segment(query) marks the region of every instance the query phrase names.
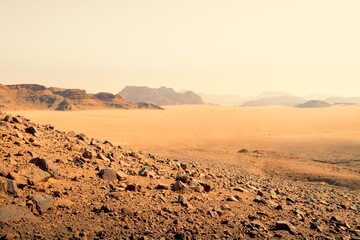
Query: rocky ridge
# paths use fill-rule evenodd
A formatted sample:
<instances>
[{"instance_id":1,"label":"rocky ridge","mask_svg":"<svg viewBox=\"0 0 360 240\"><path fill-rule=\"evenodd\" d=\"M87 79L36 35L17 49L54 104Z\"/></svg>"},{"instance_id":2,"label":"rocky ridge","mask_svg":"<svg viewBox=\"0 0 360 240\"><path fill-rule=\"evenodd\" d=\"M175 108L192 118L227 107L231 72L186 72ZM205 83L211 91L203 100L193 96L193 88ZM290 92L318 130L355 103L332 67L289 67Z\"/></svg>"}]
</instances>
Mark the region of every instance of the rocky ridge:
<instances>
[{"instance_id":1,"label":"rocky ridge","mask_svg":"<svg viewBox=\"0 0 360 240\"><path fill-rule=\"evenodd\" d=\"M308 101L302 104L297 105L296 108L323 108L330 107L332 106L328 103L324 101L315 100L311 100L309 101Z\"/></svg>"},{"instance_id":2,"label":"rocky ridge","mask_svg":"<svg viewBox=\"0 0 360 240\"><path fill-rule=\"evenodd\" d=\"M44 86L35 84L0 85L0 106L4 109L16 109L24 107L34 109L49 109L65 111L73 110L88 109L113 108L118 109L144 108L155 109L160 109L160 107L151 103L135 102L124 100L121 96L103 92L95 94L88 94L85 90L77 89L68 89L52 87L48 88Z\"/></svg>"},{"instance_id":3,"label":"rocky ridge","mask_svg":"<svg viewBox=\"0 0 360 240\"><path fill-rule=\"evenodd\" d=\"M251 107L268 106L272 106L276 105L281 106L293 107L306 101L302 98L294 96L286 95L285 95L284 96L266 97L248 101L243 103L241 106L244 107Z\"/></svg>"},{"instance_id":4,"label":"rocky ridge","mask_svg":"<svg viewBox=\"0 0 360 240\"><path fill-rule=\"evenodd\" d=\"M36 124L21 116L12 116L0 112L0 238L5 239L209 239L248 239L252 238L265 239L360 239L360 206L358 192L337 187L263 178L236 166L207 166L194 160L181 162L175 159L167 159L140 151L135 151L117 146L108 141L94 139L80 133L58 131L50 124L44 125Z\"/></svg>"},{"instance_id":5,"label":"rocky ridge","mask_svg":"<svg viewBox=\"0 0 360 240\"><path fill-rule=\"evenodd\" d=\"M169 105L192 104L203 104L203 101L200 96L195 93L191 91L187 91L183 93L177 92L170 88L163 87L157 88L142 87L132 86L126 86L119 94L125 99L131 101L149 102L158 105Z\"/></svg>"}]
</instances>

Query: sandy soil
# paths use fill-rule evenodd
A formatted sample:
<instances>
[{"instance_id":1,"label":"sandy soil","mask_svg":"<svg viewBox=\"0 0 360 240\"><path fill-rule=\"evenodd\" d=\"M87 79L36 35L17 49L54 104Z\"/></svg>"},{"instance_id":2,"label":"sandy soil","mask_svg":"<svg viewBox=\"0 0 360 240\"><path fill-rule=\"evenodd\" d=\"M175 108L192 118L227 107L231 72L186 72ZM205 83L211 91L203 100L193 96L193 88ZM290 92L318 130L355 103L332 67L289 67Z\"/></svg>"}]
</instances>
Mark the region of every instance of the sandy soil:
<instances>
[{"instance_id":1,"label":"sandy soil","mask_svg":"<svg viewBox=\"0 0 360 240\"><path fill-rule=\"evenodd\" d=\"M133 149L140 149L164 156L174 157L183 160L190 160L194 159L205 162L212 166L233 165L241 166L256 174L280 178L284 177L302 181L307 181L344 186L360 190L360 107L356 106L338 107L319 109L301 109L276 107L258 108L249 108L210 106L204 106L176 106L166 107L165 111L157 110L99 110L66 112L48 111L18 111L8 112L14 115L19 114L29 118L35 122L52 124L58 129L66 131L74 131L105 140ZM238 153L242 148L248 149L249 153Z\"/></svg>"}]
</instances>

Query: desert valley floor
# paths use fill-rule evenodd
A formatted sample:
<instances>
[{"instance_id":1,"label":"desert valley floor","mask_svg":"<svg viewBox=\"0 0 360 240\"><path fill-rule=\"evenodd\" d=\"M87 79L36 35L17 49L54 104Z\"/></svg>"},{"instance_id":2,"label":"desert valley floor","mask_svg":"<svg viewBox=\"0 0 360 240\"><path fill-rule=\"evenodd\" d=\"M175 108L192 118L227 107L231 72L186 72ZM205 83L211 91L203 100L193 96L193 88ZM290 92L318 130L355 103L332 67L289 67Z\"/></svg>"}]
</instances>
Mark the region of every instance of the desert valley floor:
<instances>
[{"instance_id":1,"label":"desert valley floor","mask_svg":"<svg viewBox=\"0 0 360 240\"><path fill-rule=\"evenodd\" d=\"M107 140L130 149L143 150L166 157L176 158L180 160L193 160L205 162L213 166L221 166L225 164L243 166L260 175L290 178L296 180L300 180L346 186L355 189L360 190L360 106L345 106L317 109L300 109L281 107L270 107L248 108L200 105L194 106L169 106L164 110L99 110L60 112L56 111L23 111L9 112L15 115L20 114L38 123L52 124L58 129L65 131L74 131L99 139ZM242 149L246 149L253 154L242 154L238 152Z\"/></svg>"},{"instance_id":2,"label":"desert valley floor","mask_svg":"<svg viewBox=\"0 0 360 240\"><path fill-rule=\"evenodd\" d=\"M360 239L360 106L341 106L317 109L303 109L276 107L258 108L248 108L202 105L198 106L169 106L162 110L101 110L61 112L28 110L0 112L0 239L233 239Z\"/></svg>"}]
</instances>

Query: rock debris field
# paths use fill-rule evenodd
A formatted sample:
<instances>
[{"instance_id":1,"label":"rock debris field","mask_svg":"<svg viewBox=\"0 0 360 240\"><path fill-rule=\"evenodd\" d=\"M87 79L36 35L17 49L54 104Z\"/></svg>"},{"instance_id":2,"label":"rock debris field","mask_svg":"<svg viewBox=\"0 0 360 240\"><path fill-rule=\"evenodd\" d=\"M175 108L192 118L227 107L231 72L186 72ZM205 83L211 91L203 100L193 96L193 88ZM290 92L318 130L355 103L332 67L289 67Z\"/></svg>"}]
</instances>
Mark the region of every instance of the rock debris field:
<instances>
[{"instance_id":1,"label":"rock debris field","mask_svg":"<svg viewBox=\"0 0 360 240\"><path fill-rule=\"evenodd\" d=\"M360 239L360 214L359 192L339 187L288 181L261 177L242 168L227 166L212 168L205 163L194 160L181 162L175 159L164 158L142 151L135 151L117 146L106 140L98 140L80 133L58 131L54 126L36 124L20 116L11 116L0 111L0 239L251 239Z\"/></svg>"}]
</instances>

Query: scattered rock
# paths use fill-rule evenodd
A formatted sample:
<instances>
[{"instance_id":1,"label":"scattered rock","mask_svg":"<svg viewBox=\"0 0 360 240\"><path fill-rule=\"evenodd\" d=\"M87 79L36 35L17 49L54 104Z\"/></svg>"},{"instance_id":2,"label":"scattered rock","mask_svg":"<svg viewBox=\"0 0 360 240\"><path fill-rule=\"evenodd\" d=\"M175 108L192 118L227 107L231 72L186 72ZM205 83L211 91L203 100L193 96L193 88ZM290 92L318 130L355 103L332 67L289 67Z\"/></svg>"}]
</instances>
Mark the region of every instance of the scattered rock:
<instances>
[{"instance_id":1,"label":"scattered rock","mask_svg":"<svg viewBox=\"0 0 360 240\"><path fill-rule=\"evenodd\" d=\"M76 166L84 167L82 166L85 164L85 160L83 158L76 156L73 161Z\"/></svg>"},{"instance_id":2,"label":"scattered rock","mask_svg":"<svg viewBox=\"0 0 360 240\"><path fill-rule=\"evenodd\" d=\"M10 172L7 177L10 179L15 180L17 184L18 187L22 189L23 188L27 186L28 184L28 179L25 177L18 174L14 172Z\"/></svg>"},{"instance_id":3,"label":"scattered rock","mask_svg":"<svg viewBox=\"0 0 360 240\"><path fill-rule=\"evenodd\" d=\"M182 162L176 159L164 158L140 151L125 150L121 147L95 139L89 138L82 134L66 133L47 125L36 125L20 116L17 121L12 118L11 122L0 121L0 143L0 238L13 233L24 239L110 239L120 237L126 239L173 239L175 234L179 239L235 239L255 238L260 239L292 238L317 239L355 239L358 235L359 198L355 191L318 184L308 184L254 175L246 169L242 171L238 165L219 164L212 168L207 165L203 166L202 161ZM38 137L24 134L24 128L35 127L42 134ZM266 155L264 151L258 151L245 156L251 158ZM3 206L18 207L24 212L16 213L18 209L7 211ZM61 178L53 179L55 169L61 172ZM277 221L280 217L291 221ZM41 219L38 225L33 222ZM4 118L5 114L1 114L0 119Z\"/></svg>"},{"instance_id":4,"label":"scattered rock","mask_svg":"<svg viewBox=\"0 0 360 240\"><path fill-rule=\"evenodd\" d=\"M88 159L92 159L93 158L93 154L92 151L91 151L88 149L86 147L82 155L84 157L82 158Z\"/></svg>"},{"instance_id":5,"label":"scattered rock","mask_svg":"<svg viewBox=\"0 0 360 240\"><path fill-rule=\"evenodd\" d=\"M185 207L190 208L192 207L190 203L188 201L183 195L179 195L178 197L178 201L181 205Z\"/></svg>"},{"instance_id":6,"label":"scattered rock","mask_svg":"<svg viewBox=\"0 0 360 240\"><path fill-rule=\"evenodd\" d=\"M316 230L319 232L323 232L322 228L321 227L318 223L314 222L311 222L310 227L311 229Z\"/></svg>"},{"instance_id":7,"label":"scattered rock","mask_svg":"<svg viewBox=\"0 0 360 240\"><path fill-rule=\"evenodd\" d=\"M114 169L106 168L107 169L103 169L99 172L99 176L103 179L105 180L112 181L118 180L118 175L116 171Z\"/></svg>"},{"instance_id":8,"label":"scattered rock","mask_svg":"<svg viewBox=\"0 0 360 240\"><path fill-rule=\"evenodd\" d=\"M164 190L168 190L169 189L169 185L165 184L158 184L155 188L155 189Z\"/></svg>"},{"instance_id":9,"label":"scattered rock","mask_svg":"<svg viewBox=\"0 0 360 240\"><path fill-rule=\"evenodd\" d=\"M141 169L141 170L137 173L141 176L147 177L148 175L148 173L151 169L151 167L145 167Z\"/></svg>"},{"instance_id":10,"label":"scattered rock","mask_svg":"<svg viewBox=\"0 0 360 240\"><path fill-rule=\"evenodd\" d=\"M236 196L230 196L225 200L229 201L236 202L241 202L242 200L239 196L235 195Z\"/></svg>"},{"instance_id":11,"label":"scattered rock","mask_svg":"<svg viewBox=\"0 0 360 240\"><path fill-rule=\"evenodd\" d=\"M125 189L127 191L134 191L138 190L139 185L138 187L136 184L132 183L133 184L128 184Z\"/></svg>"},{"instance_id":12,"label":"scattered rock","mask_svg":"<svg viewBox=\"0 0 360 240\"><path fill-rule=\"evenodd\" d=\"M267 200L263 197L257 196L254 200L254 202L261 204L266 204L267 202Z\"/></svg>"},{"instance_id":13,"label":"scattered rock","mask_svg":"<svg viewBox=\"0 0 360 240\"><path fill-rule=\"evenodd\" d=\"M202 187L203 187L205 192L210 192L212 188L211 188L210 184L200 181L199 182Z\"/></svg>"},{"instance_id":14,"label":"scattered rock","mask_svg":"<svg viewBox=\"0 0 360 240\"><path fill-rule=\"evenodd\" d=\"M46 194L36 194L30 199L36 204L36 208L40 215L41 214L45 213L51 208L52 208L54 201L52 197L50 195Z\"/></svg>"},{"instance_id":15,"label":"scattered rock","mask_svg":"<svg viewBox=\"0 0 360 240\"><path fill-rule=\"evenodd\" d=\"M20 195L20 193L16 183L16 181L12 180L7 180L7 194L13 197L19 197Z\"/></svg>"},{"instance_id":16,"label":"scattered rock","mask_svg":"<svg viewBox=\"0 0 360 240\"><path fill-rule=\"evenodd\" d=\"M23 169L18 173L21 175L27 178L30 185L33 185L38 183L47 181L51 176L49 173L44 171L39 168L35 167L31 168Z\"/></svg>"},{"instance_id":17,"label":"scattered rock","mask_svg":"<svg viewBox=\"0 0 360 240\"><path fill-rule=\"evenodd\" d=\"M297 231L296 227L292 224L286 221L277 221L275 226L276 230L286 230L293 234L296 234L297 232Z\"/></svg>"},{"instance_id":18,"label":"scattered rock","mask_svg":"<svg viewBox=\"0 0 360 240\"><path fill-rule=\"evenodd\" d=\"M224 203L221 207L222 210L231 210L231 207L229 205L225 204Z\"/></svg>"},{"instance_id":19,"label":"scattered rock","mask_svg":"<svg viewBox=\"0 0 360 240\"><path fill-rule=\"evenodd\" d=\"M180 181L184 183L188 183L189 181L189 177L186 175L177 175L176 177L176 181Z\"/></svg>"},{"instance_id":20,"label":"scattered rock","mask_svg":"<svg viewBox=\"0 0 360 240\"><path fill-rule=\"evenodd\" d=\"M81 133L79 134L77 134L76 137L80 140L85 141L87 138L85 134Z\"/></svg>"},{"instance_id":21,"label":"scattered rock","mask_svg":"<svg viewBox=\"0 0 360 240\"><path fill-rule=\"evenodd\" d=\"M40 133L37 128L32 126L32 127L25 128L25 132L33 135L34 136L39 136L40 134Z\"/></svg>"},{"instance_id":22,"label":"scattered rock","mask_svg":"<svg viewBox=\"0 0 360 240\"><path fill-rule=\"evenodd\" d=\"M237 152L241 153L246 153L250 152L246 149L242 149Z\"/></svg>"},{"instance_id":23,"label":"scattered rock","mask_svg":"<svg viewBox=\"0 0 360 240\"><path fill-rule=\"evenodd\" d=\"M248 190L241 187L236 187L232 190L236 191L241 192L250 192Z\"/></svg>"},{"instance_id":24,"label":"scattered rock","mask_svg":"<svg viewBox=\"0 0 360 240\"><path fill-rule=\"evenodd\" d=\"M50 162L49 161L42 158L36 157L38 158L32 158L34 159L30 160L30 163L32 163L44 171L48 171L49 169Z\"/></svg>"},{"instance_id":25,"label":"scattered rock","mask_svg":"<svg viewBox=\"0 0 360 240\"><path fill-rule=\"evenodd\" d=\"M173 188L173 191L177 192L181 192L181 193L189 191L190 189L186 184L179 180L177 181L173 184L172 190Z\"/></svg>"},{"instance_id":26,"label":"scattered rock","mask_svg":"<svg viewBox=\"0 0 360 240\"><path fill-rule=\"evenodd\" d=\"M125 181L128 177L129 176L125 173L121 171L117 171L116 174L117 172L117 177L119 181Z\"/></svg>"},{"instance_id":27,"label":"scattered rock","mask_svg":"<svg viewBox=\"0 0 360 240\"><path fill-rule=\"evenodd\" d=\"M287 197L286 200L288 203L294 203L297 201L289 197Z\"/></svg>"},{"instance_id":28,"label":"scattered rock","mask_svg":"<svg viewBox=\"0 0 360 240\"><path fill-rule=\"evenodd\" d=\"M204 188L202 186L198 180L191 178L193 179L189 180L188 187L189 185L189 188L197 192L202 192Z\"/></svg>"},{"instance_id":29,"label":"scattered rock","mask_svg":"<svg viewBox=\"0 0 360 240\"><path fill-rule=\"evenodd\" d=\"M108 162L111 160L102 154L100 153L98 153L97 156L97 158L103 160L104 161L108 161Z\"/></svg>"},{"instance_id":30,"label":"scattered rock","mask_svg":"<svg viewBox=\"0 0 360 240\"><path fill-rule=\"evenodd\" d=\"M335 216L332 216L330 220L332 221L339 222L343 222L343 218L337 215L333 215Z\"/></svg>"},{"instance_id":31,"label":"scattered rock","mask_svg":"<svg viewBox=\"0 0 360 240\"><path fill-rule=\"evenodd\" d=\"M6 122L13 123L13 117L10 115L6 115L3 120Z\"/></svg>"}]
</instances>

